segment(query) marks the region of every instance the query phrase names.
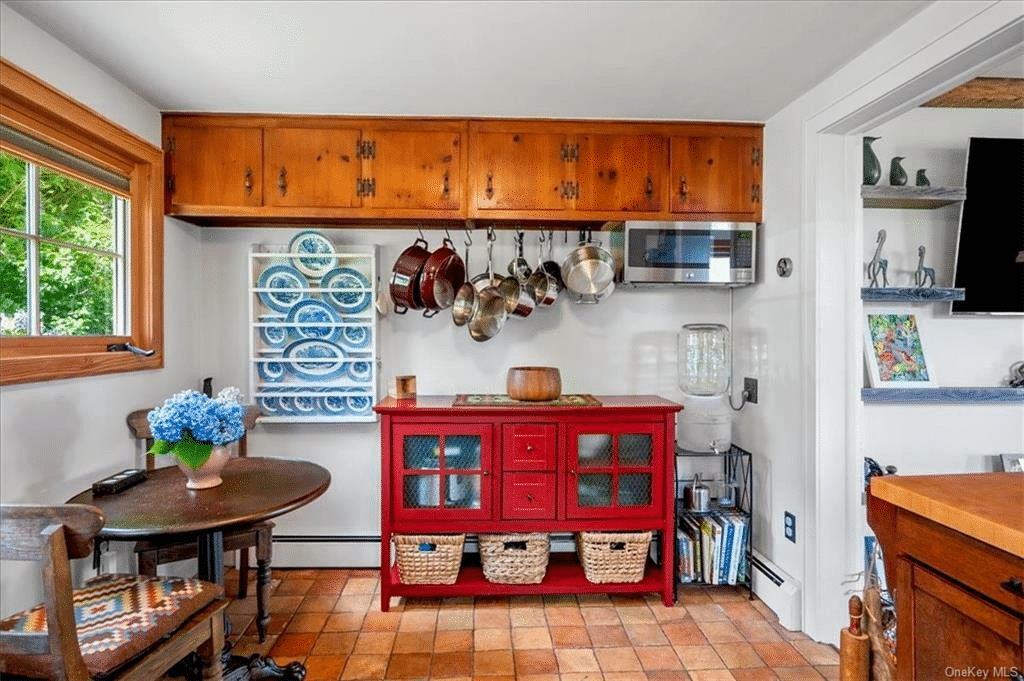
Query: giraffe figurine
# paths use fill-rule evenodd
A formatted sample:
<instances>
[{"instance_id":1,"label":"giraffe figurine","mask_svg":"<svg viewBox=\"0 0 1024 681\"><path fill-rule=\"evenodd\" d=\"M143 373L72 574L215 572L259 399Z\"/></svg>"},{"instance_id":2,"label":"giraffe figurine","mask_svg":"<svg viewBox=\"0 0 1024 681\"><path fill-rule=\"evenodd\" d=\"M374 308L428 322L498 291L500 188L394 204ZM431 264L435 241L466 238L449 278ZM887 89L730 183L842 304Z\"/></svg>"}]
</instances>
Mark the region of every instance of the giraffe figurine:
<instances>
[{"instance_id":1,"label":"giraffe figurine","mask_svg":"<svg viewBox=\"0 0 1024 681\"><path fill-rule=\"evenodd\" d=\"M877 236L876 241L877 245L873 257L867 264L867 274L870 280L869 288L874 288L879 287L878 278L880 273L882 277L882 287L888 287L887 272L887 259L881 258L881 251L886 239L886 229L880 229Z\"/></svg>"},{"instance_id":2,"label":"giraffe figurine","mask_svg":"<svg viewBox=\"0 0 1024 681\"><path fill-rule=\"evenodd\" d=\"M930 279L931 284L927 284L929 289L935 286L935 273L933 268L924 266L925 246L921 245L918 249L919 259L917 270L915 271L914 278L915 284L917 288L925 288L925 282Z\"/></svg>"}]
</instances>

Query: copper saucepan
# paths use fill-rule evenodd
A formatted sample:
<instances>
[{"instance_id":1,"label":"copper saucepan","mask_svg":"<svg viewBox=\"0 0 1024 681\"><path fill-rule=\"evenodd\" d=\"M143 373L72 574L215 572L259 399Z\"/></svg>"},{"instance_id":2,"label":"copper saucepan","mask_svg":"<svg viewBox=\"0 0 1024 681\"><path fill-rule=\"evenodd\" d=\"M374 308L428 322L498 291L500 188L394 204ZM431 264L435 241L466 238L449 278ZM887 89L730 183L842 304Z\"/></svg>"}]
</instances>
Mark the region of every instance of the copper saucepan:
<instances>
[{"instance_id":1,"label":"copper saucepan","mask_svg":"<svg viewBox=\"0 0 1024 681\"><path fill-rule=\"evenodd\" d=\"M431 317L430 311L436 312L451 306L455 297L455 293L465 282L466 271L464 262L455 250L452 241L446 237L440 247L430 254L423 266L418 286L420 298L426 310L423 315Z\"/></svg>"},{"instance_id":2,"label":"copper saucepan","mask_svg":"<svg viewBox=\"0 0 1024 681\"><path fill-rule=\"evenodd\" d=\"M394 311L398 314L403 314L410 309L422 309L423 305L418 286L423 266L431 254L427 248L428 244L423 238L417 238L412 246L405 249L397 259L392 269L389 289L394 305Z\"/></svg>"}]
</instances>

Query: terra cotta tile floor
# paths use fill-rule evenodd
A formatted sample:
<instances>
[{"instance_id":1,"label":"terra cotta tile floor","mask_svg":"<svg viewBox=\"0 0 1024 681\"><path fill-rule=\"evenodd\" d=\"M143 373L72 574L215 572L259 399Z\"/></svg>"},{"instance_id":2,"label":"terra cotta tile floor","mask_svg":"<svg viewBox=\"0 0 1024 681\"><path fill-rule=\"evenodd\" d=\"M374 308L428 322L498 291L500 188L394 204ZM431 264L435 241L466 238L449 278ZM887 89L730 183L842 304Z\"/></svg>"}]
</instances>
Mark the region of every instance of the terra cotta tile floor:
<instances>
[{"instance_id":1,"label":"terra cotta tile floor","mask_svg":"<svg viewBox=\"0 0 1024 681\"><path fill-rule=\"evenodd\" d=\"M681 587L679 604L667 609L655 594L615 596L597 595L495 598L393 599L389 613L380 612L378 576L376 570L311 569L274 569L270 632L266 643L258 643L253 618L255 611L254 584L246 600L234 600L229 607L236 655L269 654L279 665L298 659L307 667L306 681L372 680L525 681L728 681L839 679L836 649L782 628L772 612L759 600L748 601L745 589ZM226 582L230 594L237 584L237 573L229 572Z\"/></svg>"}]
</instances>

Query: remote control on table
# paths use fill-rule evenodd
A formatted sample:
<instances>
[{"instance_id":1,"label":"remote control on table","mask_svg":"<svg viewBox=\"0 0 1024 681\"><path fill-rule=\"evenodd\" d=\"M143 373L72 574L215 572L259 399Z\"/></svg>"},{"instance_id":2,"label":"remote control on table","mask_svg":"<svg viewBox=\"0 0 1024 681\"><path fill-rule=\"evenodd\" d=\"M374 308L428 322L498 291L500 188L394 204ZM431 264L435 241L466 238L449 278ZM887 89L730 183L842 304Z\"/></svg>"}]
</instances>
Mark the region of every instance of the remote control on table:
<instances>
[{"instance_id":1,"label":"remote control on table","mask_svg":"<svg viewBox=\"0 0 1024 681\"><path fill-rule=\"evenodd\" d=\"M142 469L127 469L118 473L93 483L92 488L93 494L97 496L103 495L116 494L126 489L147 479L147 472Z\"/></svg>"}]
</instances>

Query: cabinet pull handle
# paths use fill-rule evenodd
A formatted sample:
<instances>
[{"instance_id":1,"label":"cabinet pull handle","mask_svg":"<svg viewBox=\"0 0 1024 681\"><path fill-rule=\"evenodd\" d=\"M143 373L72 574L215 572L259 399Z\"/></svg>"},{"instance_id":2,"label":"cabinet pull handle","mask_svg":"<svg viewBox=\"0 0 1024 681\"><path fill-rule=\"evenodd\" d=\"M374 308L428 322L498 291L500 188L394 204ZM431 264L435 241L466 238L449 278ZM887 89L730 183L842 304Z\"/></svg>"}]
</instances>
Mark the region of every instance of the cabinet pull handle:
<instances>
[{"instance_id":1,"label":"cabinet pull handle","mask_svg":"<svg viewBox=\"0 0 1024 681\"><path fill-rule=\"evenodd\" d=\"M1024 582L1020 579L1012 577L1006 581L1001 583L1000 586L1011 593L1024 598Z\"/></svg>"},{"instance_id":2,"label":"cabinet pull handle","mask_svg":"<svg viewBox=\"0 0 1024 681\"><path fill-rule=\"evenodd\" d=\"M648 174L646 182L646 188L645 193L648 199L653 198L654 188L652 177Z\"/></svg>"},{"instance_id":3,"label":"cabinet pull handle","mask_svg":"<svg viewBox=\"0 0 1024 681\"><path fill-rule=\"evenodd\" d=\"M574 468L570 468L569 471L569 475L572 476L576 476L576 471Z\"/></svg>"},{"instance_id":4,"label":"cabinet pull handle","mask_svg":"<svg viewBox=\"0 0 1024 681\"><path fill-rule=\"evenodd\" d=\"M443 179L442 197L448 199L450 191L449 180L449 174L447 170L444 174Z\"/></svg>"},{"instance_id":5,"label":"cabinet pull handle","mask_svg":"<svg viewBox=\"0 0 1024 681\"><path fill-rule=\"evenodd\" d=\"M491 172L488 172L487 177L487 182L485 192L484 191L485 196L488 200L492 199L494 194L493 183L493 176Z\"/></svg>"},{"instance_id":6,"label":"cabinet pull handle","mask_svg":"<svg viewBox=\"0 0 1024 681\"><path fill-rule=\"evenodd\" d=\"M489 470L483 470L482 472L482 476L484 477L488 477L490 474Z\"/></svg>"},{"instance_id":7,"label":"cabinet pull handle","mask_svg":"<svg viewBox=\"0 0 1024 681\"><path fill-rule=\"evenodd\" d=\"M679 196L682 200L686 200L688 192L688 188L687 183L685 176L681 176L679 183Z\"/></svg>"},{"instance_id":8,"label":"cabinet pull handle","mask_svg":"<svg viewBox=\"0 0 1024 681\"><path fill-rule=\"evenodd\" d=\"M253 171L251 168L247 168L244 175L244 187L246 191L246 196L251 196L253 189Z\"/></svg>"},{"instance_id":9,"label":"cabinet pull handle","mask_svg":"<svg viewBox=\"0 0 1024 681\"><path fill-rule=\"evenodd\" d=\"M278 186L281 196L285 196L287 189L287 184L286 177L287 173L286 168L282 166L279 173L278 182Z\"/></svg>"},{"instance_id":10,"label":"cabinet pull handle","mask_svg":"<svg viewBox=\"0 0 1024 681\"><path fill-rule=\"evenodd\" d=\"M531 494L527 494L526 497L527 501L532 502L534 501L534 496Z\"/></svg>"}]
</instances>

